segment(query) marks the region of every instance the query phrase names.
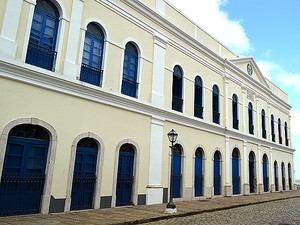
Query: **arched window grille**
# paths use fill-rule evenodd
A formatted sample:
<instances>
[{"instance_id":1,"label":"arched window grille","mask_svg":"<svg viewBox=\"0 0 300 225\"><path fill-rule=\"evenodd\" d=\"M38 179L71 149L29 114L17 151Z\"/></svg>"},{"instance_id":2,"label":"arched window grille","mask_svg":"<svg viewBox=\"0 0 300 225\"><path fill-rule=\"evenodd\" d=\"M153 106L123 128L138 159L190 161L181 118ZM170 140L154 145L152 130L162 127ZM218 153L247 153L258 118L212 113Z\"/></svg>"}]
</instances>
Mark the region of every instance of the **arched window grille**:
<instances>
[{"instance_id":1,"label":"arched window grille","mask_svg":"<svg viewBox=\"0 0 300 225\"><path fill-rule=\"evenodd\" d=\"M172 97L172 109L178 111L178 112L182 112L183 110L183 100L182 96L183 88L183 73L181 68L179 68L181 67L177 65L174 67L173 74L173 78Z\"/></svg>"},{"instance_id":2,"label":"arched window grille","mask_svg":"<svg viewBox=\"0 0 300 225\"><path fill-rule=\"evenodd\" d=\"M233 121L233 128L238 130L239 128L238 110L238 98L236 94L235 93L232 97L232 113L233 119L232 117Z\"/></svg>"},{"instance_id":3,"label":"arched window grille","mask_svg":"<svg viewBox=\"0 0 300 225\"><path fill-rule=\"evenodd\" d=\"M195 79L195 83L194 90L195 91L194 98L194 116L199 118L203 118L203 90L202 81L200 77L198 75Z\"/></svg>"},{"instance_id":4,"label":"arched window grille","mask_svg":"<svg viewBox=\"0 0 300 225\"><path fill-rule=\"evenodd\" d=\"M215 85L213 86L212 99L212 103L213 109L212 107L213 118L213 122L219 124L220 124L220 118L219 101L219 89L217 85Z\"/></svg>"}]
</instances>

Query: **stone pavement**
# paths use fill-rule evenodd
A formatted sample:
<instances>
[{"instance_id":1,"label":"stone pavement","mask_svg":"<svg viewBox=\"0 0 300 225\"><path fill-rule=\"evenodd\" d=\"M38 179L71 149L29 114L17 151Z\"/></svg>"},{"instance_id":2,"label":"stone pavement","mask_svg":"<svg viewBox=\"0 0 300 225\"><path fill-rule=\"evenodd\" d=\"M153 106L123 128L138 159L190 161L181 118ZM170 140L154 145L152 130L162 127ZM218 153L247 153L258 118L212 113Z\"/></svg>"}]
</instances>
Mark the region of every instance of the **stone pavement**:
<instances>
[{"instance_id":1,"label":"stone pavement","mask_svg":"<svg viewBox=\"0 0 300 225\"><path fill-rule=\"evenodd\" d=\"M287 192L256 194L248 196L217 197L209 199L194 201L189 201L175 202L177 207L177 213L172 215L164 213L166 205L164 204L145 206L139 206L121 207L106 209L79 211L75 211L63 213L43 215L42 214L6 217L0 217L0 225L17 224L17 225L64 224L80 225L111 224L137 224L177 217L183 217L202 213L222 210L244 206L285 199L300 198L300 191L287 191Z\"/></svg>"}]
</instances>

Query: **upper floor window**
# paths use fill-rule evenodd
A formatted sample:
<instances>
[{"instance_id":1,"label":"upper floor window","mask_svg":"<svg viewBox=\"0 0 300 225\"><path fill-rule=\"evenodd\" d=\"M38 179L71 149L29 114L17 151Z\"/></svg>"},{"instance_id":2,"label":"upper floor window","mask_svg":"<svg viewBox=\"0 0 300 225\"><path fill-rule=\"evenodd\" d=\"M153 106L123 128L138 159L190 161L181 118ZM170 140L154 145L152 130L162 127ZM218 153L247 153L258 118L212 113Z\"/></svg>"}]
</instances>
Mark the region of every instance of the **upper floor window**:
<instances>
[{"instance_id":1,"label":"upper floor window","mask_svg":"<svg viewBox=\"0 0 300 225\"><path fill-rule=\"evenodd\" d=\"M121 93L132 97L137 97L138 82L137 78L138 72L138 51L135 45L131 42L130 42L126 44L125 49L124 59L123 68L123 73L122 82Z\"/></svg>"},{"instance_id":2,"label":"upper floor window","mask_svg":"<svg viewBox=\"0 0 300 225\"><path fill-rule=\"evenodd\" d=\"M214 85L213 87L212 98L212 102L213 110L212 108L213 118L213 122L219 124L220 124L220 119L219 102L219 89L217 85Z\"/></svg>"},{"instance_id":3,"label":"upper floor window","mask_svg":"<svg viewBox=\"0 0 300 225\"><path fill-rule=\"evenodd\" d=\"M275 138L275 126L274 115L271 115L271 131L272 141L275 142L276 141Z\"/></svg>"},{"instance_id":4,"label":"upper floor window","mask_svg":"<svg viewBox=\"0 0 300 225\"><path fill-rule=\"evenodd\" d=\"M266 139L267 136L266 131L265 115L265 111L263 108L261 114L262 129L262 137Z\"/></svg>"},{"instance_id":5,"label":"upper floor window","mask_svg":"<svg viewBox=\"0 0 300 225\"><path fill-rule=\"evenodd\" d=\"M287 122L285 122L285 127L284 125L285 131L285 142L286 146L289 146L288 132L288 129Z\"/></svg>"},{"instance_id":6,"label":"upper floor window","mask_svg":"<svg viewBox=\"0 0 300 225\"><path fill-rule=\"evenodd\" d=\"M87 26L87 30L85 36L83 54L82 58L82 62L80 76L80 80L94 85L101 86L102 86L102 69L101 71L103 54L104 39L104 35L102 31L99 26L94 23L91 23Z\"/></svg>"},{"instance_id":7,"label":"upper floor window","mask_svg":"<svg viewBox=\"0 0 300 225\"><path fill-rule=\"evenodd\" d=\"M178 111L178 112L182 112L183 110L183 101L182 96L183 78L183 74L182 70L180 66L176 65L174 68L173 72L173 76L172 95L172 109Z\"/></svg>"},{"instance_id":8,"label":"upper floor window","mask_svg":"<svg viewBox=\"0 0 300 225\"><path fill-rule=\"evenodd\" d=\"M249 128L249 132L250 134L254 134L254 130L253 117L253 107L251 102L249 102L248 107L248 116Z\"/></svg>"},{"instance_id":9,"label":"upper floor window","mask_svg":"<svg viewBox=\"0 0 300 225\"><path fill-rule=\"evenodd\" d=\"M199 118L203 118L203 100L202 102L203 96L203 90L202 81L200 77L198 75L195 79L195 85L194 90L195 88L194 99L194 116Z\"/></svg>"},{"instance_id":10,"label":"upper floor window","mask_svg":"<svg viewBox=\"0 0 300 225\"><path fill-rule=\"evenodd\" d=\"M57 9L54 4L47 0L37 0L34 12L29 41L26 58L26 63L28 63L45 69L54 71L54 67L57 53L55 50L57 38L58 25L59 17L59 13Z\"/></svg>"},{"instance_id":11,"label":"upper floor window","mask_svg":"<svg viewBox=\"0 0 300 225\"><path fill-rule=\"evenodd\" d=\"M236 94L233 94L232 99L232 108L233 124L233 128L235 129L239 129L238 111L238 98Z\"/></svg>"},{"instance_id":12,"label":"upper floor window","mask_svg":"<svg viewBox=\"0 0 300 225\"><path fill-rule=\"evenodd\" d=\"M282 144L282 140L281 127L281 120L282 119L278 118L278 132L279 140L279 144Z\"/></svg>"}]
</instances>

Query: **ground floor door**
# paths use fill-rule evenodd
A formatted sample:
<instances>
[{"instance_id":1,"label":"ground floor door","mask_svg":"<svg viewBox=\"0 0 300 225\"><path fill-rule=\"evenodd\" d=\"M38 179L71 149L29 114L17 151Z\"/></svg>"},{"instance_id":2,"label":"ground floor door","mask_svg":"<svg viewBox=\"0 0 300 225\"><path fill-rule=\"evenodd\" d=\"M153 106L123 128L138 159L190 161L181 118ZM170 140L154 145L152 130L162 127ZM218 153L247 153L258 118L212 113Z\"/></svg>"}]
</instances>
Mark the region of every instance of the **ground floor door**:
<instances>
[{"instance_id":1,"label":"ground floor door","mask_svg":"<svg viewBox=\"0 0 300 225\"><path fill-rule=\"evenodd\" d=\"M278 175L278 168L276 163L274 166L274 171L275 185L275 191L279 191Z\"/></svg>"},{"instance_id":2,"label":"ground floor door","mask_svg":"<svg viewBox=\"0 0 300 225\"><path fill-rule=\"evenodd\" d=\"M195 185L195 196L203 196L203 177L202 160L202 156L201 152L196 152L195 161Z\"/></svg>"},{"instance_id":3,"label":"ground floor door","mask_svg":"<svg viewBox=\"0 0 300 225\"><path fill-rule=\"evenodd\" d=\"M122 146L119 155L118 169L117 180L116 201L116 206L133 205L132 196L133 183L134 179L133 175L134 157L134 152L131 146L127 144Z\"/></svg>"},{"instance_id":4,"label":"ground floor door","mask_svg":"<svg viewBox=\"0 0 300 225\"><path fill-rule=\"evenodd\" d=\"M269 188L269 180L267 167L268 165L266 161L263 161L263 182L264 192L268 192Z\"/></svg>"},{"instance_id":5,"label":"ground floor door","mask_svg":"<svg viewBox=\"0 0 300 225\"><path fill-rule=\"evenodd\" d=\"M239 160L238 155L236 150L234 150L232 157L232 180L233 192L234 196L236 194L240 194L240 183L239 166Z\"/></svg>"},{"instance_id":6,"label":"ground floor door","mask_svg":"<svg viewBox=\"0 0 300 225\"><path fill-rule=\"evenodd\" d=\"M8 140L0 186L0 215L11 215L26 214L39 213L41 209L41 198L43 194L45 179L45 171L48 151L49 141L30 138L18 137L9 137Z\"/></svg>"},{"instance_id":7,"label":"ground floor door","mask_svg":"<svg viewBox=\"0 0 300 225\"><path fill-rule=\"evenodd\" d=\"M255 184L256 186L255 181L255 164L254 160L249 160L249 179L250 193L254 193L255 191Z\"/></svg>"},{"instance_id":8,"label":"ground floor door","mask_svg":"<svg viewBox=\"0 0 300 225\"><path fill-rule=\"evenodd\" d=\"M76 154L74 170L71 198L71 210L91 209L93 206L94 191L96 180L96 174L97 152L97 148L77 147Z\"/></svg>"},{"instance_id":9,"label":"ground floor door","mask_svg":"<svg viewBox=\"0 0 300 225\"><path fill-rule=\"evenodd\" d=\"M173 193L173 198L180 198L181 196L181 151L179 147L175 145L172 156L172 175Z\"/></svg>"},{"instance_id":10,"label":"ground floor door","mask_svg":"<svg viewBox=\"0 0 300 225\"><path fill-rule=\"evenodd\" d=\"M215 152L214 161L214 195L221 195L221 167L220 158L219 154L216 154Z\"/></svg>"}]
</instances>

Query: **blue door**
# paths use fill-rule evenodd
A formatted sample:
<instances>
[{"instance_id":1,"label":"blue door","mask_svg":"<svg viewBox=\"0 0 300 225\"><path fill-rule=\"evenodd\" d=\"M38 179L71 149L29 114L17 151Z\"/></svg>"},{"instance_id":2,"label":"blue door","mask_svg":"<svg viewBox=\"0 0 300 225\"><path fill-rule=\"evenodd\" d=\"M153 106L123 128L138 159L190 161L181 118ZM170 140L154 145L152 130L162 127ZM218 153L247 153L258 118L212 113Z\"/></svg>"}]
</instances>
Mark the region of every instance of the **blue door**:
<instances>
[{"instance_id":1,"label":"blue door","mask_svg":"<svg viewBox=\"0 0 300 225\"><path fill-rule=\"evenodd\" d=\"M50 1L44 0L38 0L34 12L31 30L26 59L26 63L50 70L54 69L53 67L56 55L55 48L58 28L59 14L55 6Z\"/></svg>"},{"instance_id":2,"label":"blue door","mask_svg":"<svg viewBox=\"0 0 300 225\"><path fill-rule=\"evenodd\" d=\"M285 190L286 190L286 189L285 185L286 187L285 182L285 167L283 162L282 164L282 168L281 166L282 170L282 189Z\"/></svg>"},{"instance_id":3,"label":"blue door","mask_svg":"<svg viewBox=\"0 0 300 225\"><path fill-rule=\"evenodd\" d=\"M240 183L239 166L239 159L237 154L233 154L232 161L232 180L233 190L233 194L240 194Z\"/></svg>"},{"instance_id":4,"label":"blue door","mask_svg":"<svg viewBox=\"0 0 300 225\"><path fill-rule=\"evenodd\" d=\"M255 185L256 185L254 181L255 179L254 164L255 166L254 161L254 160L249 159L249 181L250 189L250 193L254 193L255 191Z\"/></svg>"},{"instance_id":5,"label":"blue door","mask_svg":"<svg viewBox=\"0 0 300 225\"><path fill-rule=\"evenodd\" d=\"M264 192L267 192L269 189L269 182L268 171L267 167L268 167L267 161L264 160L263 163L263 180Z\"/></svg>"},{"instance_id":6,"label":"blue door","mask_svg":"<svg viewBox=\"0 0 300 225\"><path fill-rule=\"evenodd\" d=\"M173 149L172 160L172 173L173 191L173 198L180 198L181 196L181 152L179 148L180 147L175 147L174 151Z\"/></svg>"},{"instance_id":7,"label":"blue door","mask_svg":"<svg viewBox=\"0 0 300 225\"><path fill-rule=\"evenodd\" d=\"M214 158L214 195L221 195L221 172L220 157L220 153L216 152Z\"/></svg>"},{"instance_id":8,"label":"blue door","mask_svg":"<svg viewBox=\"0 0 300 225\"><path fill-rule=\"evenodd\" d=\"M41 197L43 193L45 178L45 172L49 142L50 141L44 140L32 139L20 137L9 137L8 140L4 163L3 171L0 186L0 216L7 215L26 214L39 213L41 206Z\"/></svg>"},{"instance_id":9,"label":"blue door","mask_svg":"<svg viewBox=\"0 0 300 225\"><path fill-rule=\"evenodd\" d=\"M289 190L292 190L292 175L290 174L292 174L291 170L291 166L289 163L288 168L288 174L289 186Z\"/></svg>"},{"instance_id":10,"label":"blue door","mask_svg":"<svg viewBox=\"0 0 300 225\"><path fill-rule=\"evenodd\" d=\"M276 161L274 165L274 170L275 184L275 191L279 191L278 175L278 167Z\"/></svg>"},{"instance_id":11,"label":"blue door","mask_svg":"<svg viewBox=\"0 0 300 225\"><path fill-rule=\"evenodd\" d=\"M202 165L202 156L201 152L197 150L195 160L195 196L203 196L203 178Z\"/></svg>"},{"instance_id":12,"label":"blue door","mask_svg":"<svg viewBox=\"0 0 300 225\"><path fill-rule=\"evenodd\" d=\"M132 199L132 190L134 178L133 175L134 155L134 151L120 151L119 155L118 172L117 182L116 199L116 206L132 205L133 204Z\"/></svg>"},{"instance_id":13,"label":"blue door","mask_svg":"<svg viewBox=\"0 0 300 225\"><path fill-rule=\"evenodd\" d=\"M74 170L71 198L71 210L91 209L93 205L94 190L96 179L96 174L97 152L97 148L93 148L77 147L76 154Z\"/></svg>"}]
</instances>

